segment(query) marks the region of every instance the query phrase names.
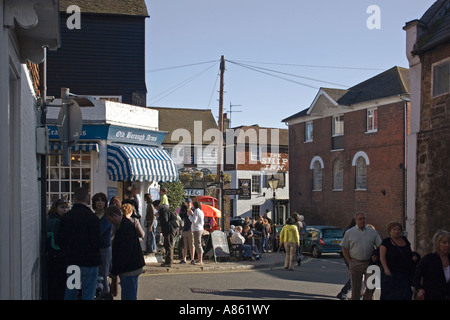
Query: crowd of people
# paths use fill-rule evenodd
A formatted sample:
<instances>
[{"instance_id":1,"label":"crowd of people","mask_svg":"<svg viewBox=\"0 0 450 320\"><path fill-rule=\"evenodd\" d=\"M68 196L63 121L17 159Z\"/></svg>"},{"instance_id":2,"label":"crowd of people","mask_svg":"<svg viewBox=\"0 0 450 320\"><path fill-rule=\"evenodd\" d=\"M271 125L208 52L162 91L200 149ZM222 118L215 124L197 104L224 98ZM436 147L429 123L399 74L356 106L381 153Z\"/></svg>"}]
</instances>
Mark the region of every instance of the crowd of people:
<instances>
[{"instance_id":1,"label":"crowd of people","mask_svg":"<svg viewBox=\"0 0 450 320\"><path fill-rule=\"evenodd\" d=\"M202 237L204 230L204 214L199 203L187 198L181 206L179 215L170 210L166 190L161 187L160 200L153 201L148 193L143 197L147 205L143 230L141 226L139 207L132 190L126 193L123 202L116 196L109 201L104 193L96 193L90 200L88 189L80 188L74 191L71 209L66 201L61 199L55 201L48 212L47 229L47 296L48 300L109 299L117 295L119 282L122 300L137 300L138 278L145 264L140 240L146 236L146 252L151 253L157 250L156 230L159 225L164 241L164 261L160 266L171 267L174 253L174 239L179 231L182 235L183 243L181 263L189 263L203 265L203 254ZM337 297L345 300L351 291L351 299L373 299L374 289L365 282L371 276L367 272L369 265L377 265L381 271L381 300L435 299L450 299L450 233L440 229L433 238L433 251L422 258L412 250L400 223L389 223L388 228L389 236L383 241L374 227L366 223L366 214L358 212L343 235L342 252L349 271L349 279ZM268 238L275 233L267 214L252 222L247 216L243 226L230 227L230 243L240 246L243 258L250 260L261 259L261 253L269 251ZM284 266L285 270L293 270L294 261L301 263L306 226L303 216L295 212L287 220L280 233L279 245L284 247L286 255ZM67 285L67 266L79 266L81 288ZM255 242L255 236L260 240Z\"/></svg>"}]
</instances>

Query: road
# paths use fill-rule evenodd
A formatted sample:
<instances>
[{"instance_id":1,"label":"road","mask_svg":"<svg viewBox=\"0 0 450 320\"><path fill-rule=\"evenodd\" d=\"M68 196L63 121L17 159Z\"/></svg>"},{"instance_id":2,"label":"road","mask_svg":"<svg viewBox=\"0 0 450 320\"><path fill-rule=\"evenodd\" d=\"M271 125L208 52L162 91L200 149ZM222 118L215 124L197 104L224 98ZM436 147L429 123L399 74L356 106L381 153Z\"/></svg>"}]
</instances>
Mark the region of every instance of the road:
<instances>
[{"instance_id":1,"label":"road","mask_svg":"<svg viewBox=\"0 0 450 320\"><path fill-rule=\"evenodd\" d=\"M348 271L342 258L337 255L324 255L320 258L313 258L308 262L299 267L295 266L293 271L288 271L281 267L270 269L245 270L221 272L209 272L157 274L144 274L140 276L139 281L138 300L153 300L157 299L168 300L269 300L335 300L337 294L348 279Z\"/></svg>"}]
</instances>

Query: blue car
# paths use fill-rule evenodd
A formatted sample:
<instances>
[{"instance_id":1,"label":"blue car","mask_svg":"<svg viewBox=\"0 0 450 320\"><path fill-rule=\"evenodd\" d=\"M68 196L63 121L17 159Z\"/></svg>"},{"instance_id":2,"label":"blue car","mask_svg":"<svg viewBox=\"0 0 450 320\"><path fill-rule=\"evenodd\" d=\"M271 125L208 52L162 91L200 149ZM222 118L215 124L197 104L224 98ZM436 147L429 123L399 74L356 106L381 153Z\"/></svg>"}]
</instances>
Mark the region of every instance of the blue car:
<instances>
[{"instance_id":1,"label":"blue car","mask_svg":"<svg viewBox=\"0 0 450 320\"><path fill-rule=\"evenodd\" d=\"M344 230L333 226L321 225L315 225L311 226L307 226L306 231L306 236L304 245L303 252L311 253L315 258L320 257L322 253L338 253L342 255L342 249L340 245L343 237Z\"/></svg>"}]
</instances>

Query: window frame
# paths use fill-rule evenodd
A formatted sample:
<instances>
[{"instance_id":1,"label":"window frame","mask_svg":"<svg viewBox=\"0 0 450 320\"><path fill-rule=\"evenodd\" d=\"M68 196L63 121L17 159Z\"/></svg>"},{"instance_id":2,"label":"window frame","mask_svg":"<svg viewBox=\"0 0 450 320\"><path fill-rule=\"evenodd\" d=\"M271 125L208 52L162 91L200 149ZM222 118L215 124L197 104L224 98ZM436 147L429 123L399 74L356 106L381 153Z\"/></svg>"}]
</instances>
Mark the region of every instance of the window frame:
<instances>
[{"instance_id":1,"label":"window frame","mask_svg":"<svg viewBox=\"0 0 450 320\"><path fill-rule=\"evenodd\" d=\"M344 130L344 115L342 114L338 115L334 115L332 118L332 137L343 136L345 131ZM336 127L337 120L342 123L341 125L337 126ZM342 127L340 131L339 129L340 132L337 132L336 129Z\"/></svg>"},{"instance_id":2,"label":"window frame","mask_svg":"<svg viewBox=\"0 0 450 320\"><path fill-rule=\"evenodd\" d=\"M440 61L433 63L431 67L432 74L431 75L431 94L432 98L433 98L445 95L450 94L450 58L447 58ZM448 81L448 85L447 89L444 89L447 91L435 93L436 89L435 84L436 84L436 80L435 75L436 77L436 68L441 67L445 64L447 64L447 69L448 75L447 73Z\"/></svg>"},{"instance_id":3,"label":"window frame","mask_svg":"<svg viewBox=\"0 0 450 320\"><path fill-rule=\"evenodd\" d=\"M305 137L304 141L305 143L312 142L313 140L313 132L314 128L313 125L313 121L309 121L305 123ZM309 129L310 127L310 131Z\"/></svg>"},{"instance_id":4,"label":"window frame","mask_svg":"<svg viewBox=\"0 0 450 320\"><path fill-rule=\"evenodd\" d=\"M378 108L376 107L368 109L367 108L366 115L366 133L373 133L378 131ZM373 112L373 115L370 115L371 112ZM370 129L370 124L373 127L371 128Z\"/></svg>"}]
</instances>

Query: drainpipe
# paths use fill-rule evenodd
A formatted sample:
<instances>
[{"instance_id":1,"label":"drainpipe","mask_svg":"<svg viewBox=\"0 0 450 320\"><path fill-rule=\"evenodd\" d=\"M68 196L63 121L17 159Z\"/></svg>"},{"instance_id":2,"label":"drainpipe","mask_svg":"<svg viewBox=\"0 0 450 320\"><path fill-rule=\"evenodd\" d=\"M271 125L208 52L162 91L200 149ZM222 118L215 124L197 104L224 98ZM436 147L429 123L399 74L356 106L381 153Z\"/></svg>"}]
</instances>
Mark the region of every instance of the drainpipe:
<instances>
[{"instance_id":1,"label":"drainpipe","mask_svg":"<svg viewBox=\"0 0 450 320\"><path fill-rule=\"evenodd\" d=\"M408 132L407 128L408 124L408 104L410 101L410 94L400 94L399 96L400 100L402 100L404 104L404 152L403 175L404 195L403 199L404 221L405 230L406 230L407 216L407 171L408 167L407 162L407 144Z\"/></svg>"}]
</instances>

